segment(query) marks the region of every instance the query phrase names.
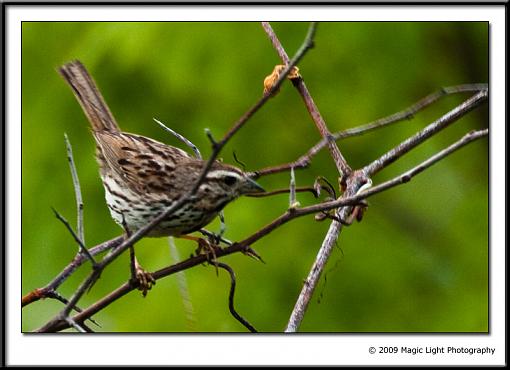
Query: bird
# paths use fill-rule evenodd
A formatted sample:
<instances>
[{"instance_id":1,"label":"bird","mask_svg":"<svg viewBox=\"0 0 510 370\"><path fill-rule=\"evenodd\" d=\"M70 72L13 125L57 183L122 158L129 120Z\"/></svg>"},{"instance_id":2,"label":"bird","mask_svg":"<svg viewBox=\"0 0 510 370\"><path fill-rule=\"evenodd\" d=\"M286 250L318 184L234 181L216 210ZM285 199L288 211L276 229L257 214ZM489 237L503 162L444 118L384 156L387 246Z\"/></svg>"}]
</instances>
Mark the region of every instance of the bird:
<instances>
[{"instance_id":1,"label":"bird","mask_svg":"<svg viewBox=\"0 0 510 370\"><path fill-rule=\"evenodd\" d=\"M120 128L90 74L80 61L75 60L61 66L58 71L71 88L90 123L96 146L96 158L99 165L100 176L104 187L106 203L115 222L133 232L144 226L189 192L191 188L197 180L205 164L204 160L193 157L183 150L140 135L123 132ZM185 235L201 229L212 221L226 205L242 195L264 192L263 188L238 167L215 160L192 200L163 220L146 235L150 237L173 236Z\"/></svg>"},{"instance_id":2,"label":"bird","mask_svg":"<svg viewBox=\"0 0 510 370\"><path fill-rule=\"evenodd\" d=\"M114 221L125 229L126 237L148 224L183 197L188 196L198 180L207 161L191 156L182 149L140 135L124 132L120 128L101 94L94 80L80 61L74 60L59 67L58 71L70 87L88 119L96 145L96 159L99 165L99 172L104 187L106 204ZM214 219L227 204L243 195L258 193L263 193L264 189L246 173L237 167L215 160L192 197L182 206L167 216L146 233L147 237L173 236L195 240L199 245L198 251L203 249L204 239L192 237L187 234L200 230ZM144 297L156 281L151 274L143 269L137 261L133 246L130 246L131 280L136 282ZM214 248L209 246L214 257Z\"/></svg>"}]
</instances>

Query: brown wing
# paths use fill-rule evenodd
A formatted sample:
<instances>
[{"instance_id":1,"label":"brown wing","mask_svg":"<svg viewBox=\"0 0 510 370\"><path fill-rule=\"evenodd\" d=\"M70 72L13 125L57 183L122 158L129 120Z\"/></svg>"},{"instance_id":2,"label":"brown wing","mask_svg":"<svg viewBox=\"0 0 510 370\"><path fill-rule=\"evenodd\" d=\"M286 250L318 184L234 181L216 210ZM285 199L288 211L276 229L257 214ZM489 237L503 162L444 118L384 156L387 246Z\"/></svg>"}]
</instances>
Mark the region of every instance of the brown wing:
<instances>
[{"instance_id":1,"label":"brown wing","mask_svg":"<svg viewBox=\"0 0 510 370\"><path fill-rule=\"evenodd\" d=\"M186 152L178 148L169 146L154 140L138 135L123 133L113 133L105 131L93 132L98 145L98 149L104 158L105 165L115 172L120 178L125 180L126 185L139 192L149 192L154 193L171 191L173 173L177 164L190 160L191 158Z\"/></svg>"}]
</instances>

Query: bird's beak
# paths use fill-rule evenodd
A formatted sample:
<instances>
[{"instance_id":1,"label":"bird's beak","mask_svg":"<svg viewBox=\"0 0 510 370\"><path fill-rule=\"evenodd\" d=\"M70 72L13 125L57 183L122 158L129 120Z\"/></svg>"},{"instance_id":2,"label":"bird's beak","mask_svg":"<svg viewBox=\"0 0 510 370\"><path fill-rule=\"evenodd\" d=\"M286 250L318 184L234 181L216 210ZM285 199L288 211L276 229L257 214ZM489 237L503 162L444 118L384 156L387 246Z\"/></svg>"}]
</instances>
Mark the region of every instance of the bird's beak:
<instances>
[{"instance_id":1,"label":"bird's beak","mask_svg":"<svg viewBox=\"0 0 510 370\"><path fill-rule=\"evenodd\" d=\"M241 192L244 194L261 193L266 191L258 184L258 183L251 179L250 178L246 178L246 180L244 184L243 184L241 188Z\"/></svg>"}]
</instances>

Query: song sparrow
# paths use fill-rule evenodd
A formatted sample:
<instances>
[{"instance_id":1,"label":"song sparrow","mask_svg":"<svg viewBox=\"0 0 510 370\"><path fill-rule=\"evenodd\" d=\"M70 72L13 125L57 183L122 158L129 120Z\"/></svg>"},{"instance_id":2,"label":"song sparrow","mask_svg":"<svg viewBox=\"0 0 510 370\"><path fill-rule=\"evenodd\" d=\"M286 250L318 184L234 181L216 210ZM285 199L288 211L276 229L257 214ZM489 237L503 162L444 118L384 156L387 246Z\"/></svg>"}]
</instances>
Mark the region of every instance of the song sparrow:
<instances>
[{"instance_id":1,"label":"song sparrow","mask_svg":"<svg viewBox=\"0 0 510 370\"><path fill-rule=\"evenodd\" d=\"M92 126L92 132L96 142L96 155L100 168L100 173L105 190L105 198L112 217L120 226L125 226L132 232L147 224L183 195L188 192L198 178L205 162L192 157L182 150L143 136L122 132L91 77L80 61L73 61L60 67L59 72L71 87ZM242 171L236 167L215 161L204 181L200 186L194 200L170 215L151 231L147 236L178 236L198 230L210 223L227 204L241 195L264 191L261 187Z\"/></svg>"}]
</instances>

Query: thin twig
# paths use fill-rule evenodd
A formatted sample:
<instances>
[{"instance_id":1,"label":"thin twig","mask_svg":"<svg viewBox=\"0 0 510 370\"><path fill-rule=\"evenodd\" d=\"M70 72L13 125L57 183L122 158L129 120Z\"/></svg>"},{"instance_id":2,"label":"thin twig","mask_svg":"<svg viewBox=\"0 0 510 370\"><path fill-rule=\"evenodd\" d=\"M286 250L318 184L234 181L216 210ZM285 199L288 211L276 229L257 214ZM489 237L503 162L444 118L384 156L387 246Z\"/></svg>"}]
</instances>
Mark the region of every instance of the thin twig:
<instances>
[{"instance_id":1,"label":"thin twig","mask_svg":"<svg viewBox=\"0 0 510 370\"><path fill-rule=\"evenodd\" d=\"M487 90L483 90L463 103L398 146L363 168L361 171L356 171L352 174L359 174L361 179L353 178L348 178L346 191L341 199L347 196L355 197L360 194L357 192L367 183L371 176L399 158L404 154L470 111L483 102L487 97ZM288 323L286 330L288 332L292 332L298 329L310 300L334 245L335 240L331 236L340 231L340 225L331 225L326 238L324 241L302 289ZM339 210L339 216L340 220L348 220L352 207L345 207ZM371 189L366 190L361 194L368 196L376 191L382 191L383 187L379 186ZM403 182L397 182L403 179L407 181L412 177L412 171L409 171L403 178L387 186L394 186ZM428 165L426 162L423 166L428 166L435 162L436 158L431 158ZM356 185L356 187L349 186L349 182ZM438 156L439 159L443 157Z\"/></svg>"},{"instance_id":2,"label":"thin twig","mask_svg":"<svg viewBox=\"0 0 510 370\"><path fill-rule=\"evenodd\" d=\"M52 209L55 215L66 227L77 243L79 247L80 252L84 254L91 262L93 266L96 266L97 264L95 260L91 254L87 249L80 238L78 237L66 219L57 211L52 207Z\"/></svg>"},{"instance_id":3,"label":"thin twig","mask_svg":"<svg viewBox=\"0 0 510 370\"><path fill-rule=\"evenodd\" d=\"M412 105L394 114L381 118L369 123L337 132L332 134L331 138L335 140L340 140L356 136L360 136L379 128L385 127L394 123L412 119L416 113L424 109L441 98L450 94L481 91L489 89L487 84L465 84L442 88L421 99ZM293 162L276 166L272 166L250 173L250 176L255 179L264 176L288 171L292 168L299 169L307 167L311 162L312 158L327 146L329 139L323 138L303 155Z\"/></svg>"},{"instance_id":4,"label":"thin twig","mask_svg":"<svg viewBox=\"0 0 510 370\"><path fill-rule=\"evenodd\" d=\"M247 194L244 196L251 197L266 197L275 195L280 194L285 194L289 193L290 189L288 188L282 188L284 189L279 189L271 191L260 193L255 193ZM310 186L306 186L304 187L295 187L295 189L294 189L296 193L301 192L309 192L313 194L317 199L318 195L315 188Z\"/></svg>"},{"instance_id":5,"label":"thin twig","mask_svg":"<svg viewBox=\"0 0 510 370\"><path fill-rule=\"evenodd\" d=\"M49 292L46 296L46 298L49 298L57 300L66 305L67 305L69 301L64 297L57 292L55 291L51 291L53 292ZM80 308L81 307L75 306L72 308L77 312L79 313L84 311ZM96 325L96 326L101 327L94 319L90 318L87 320L89 320Z\"/></svg>"},{"instance_id":6,"label":"thin twig","mask_svg":"<svg viewBox=\"0 0 510 370\"><path fill-rule=\"evenodd\" d=\"M229 240L228 240L217 234L209 231L205 229L200 229L199 232L205 236L213 240L216 240L217 242L221 242L227 245L232 245L233 243Z\"/></svg>"},{"instance_id":7,"label":"thin twig","mask_svg":"<svg viewBox=\"0 0 510 370\"><path fill-rule=\"evenodd\" d=\"M289 209L294 209L296 208L300 205L296 198L296 183L294 169L292 166L290 174L289 196Z\"/></svg>"},{"instance_id":8,"label":"thin twig","mask_svg":"<svg viewBox=\"0 0 510 370\"><path fill-rule=\"evenodd\" d=\"M473 141L488 135L488 129L482 129L484 130L472 131L465 135L459 140L429 158L418 165L399 176L383 183L362 193L362 195L367 197L380 192L384 191L397 185L403 184L408 182L415 176L447 156Z\"/></svg>"},{"instance_id":9,"label":"thin twig","mask_svg":"<svg viewBox=\"0 0 510 370\"><path fill-rule=\"evenodd\" d=\"M76 269L82 265L86 261L90 259L81 253L77 253L73 260L51 281L44 287L35 289L22 297L22 308L43 298L47 297L57 289L69 276L73 274ZM89 253L94 256L107 250L112 249L120 245L124 239L123 235L110 240L109 240L89 249Z\"/></svg>"},{"instance_id":10,"label":"thin twig","mask_svg":"<svg viewBox=\"0 0 510 370\"><path fill-rule=\"evenodd\" d=\"M223 268L229 273L231 282L231 286L229 294L229 309L231 313L234 317L237 320L251 332L258 332L247 320L245 320L242 316L238 314L234 307L234 297L235 293L236 281L235 274L232 268L228 265L221 262L217 262L217 267Z\"/></svg>"},{"instance_id":11,"label":"thin twig","mask_svg":"<svg viewBox=\"0 0 510 370\"><path fill-rule=\"evenodd\" d=\"M409 120L414 118L415 114L429 106L445 96L457 93L474 92L488 90L488 84L464 84L448 87L444 87L432 93L421 99L409 107L401 111L366 124L332 134L333 140L338 140L355 136L359 136L380 128L405 120Z\"/></svg>"},{"instance_id":12,"label":"thin twig","mask_svg":"<svg viewBox=\"0 0 510 370\"><path fill-rule=\"evenodd\" d=\"M82 200L81 189L73 156L72 147L66 134L64 134L67 151L67 156L69 163L70 168L73 182L73 186L75 191L75 195L77 210L77 234L83 245L85 245L84 229L83 216L83 211L84 205Z\"/></svg>"},{"instance_id":13,"label":"thin twig","mask_svg":"<svg viewBox=\"0 0 510 370\"><path fill-rule=\"evenodd\" d=\"M195 155L197 159L202 159L202 157L200 152L197 146L194 144L188 139L167 126L155 118L152 119L157 123L165 130L169 132L189 147L191 148Z\"/></svg>"},{"instance_id":14,"label":"thin twig","mask_svg":"<svg viewBox=\"0 0 510 370\"><path fill-rule=\"evenodd\" d=\"M68 317L65 319L68 324L74 328L79 332L85 333L90 331L85 329L81 326L76 323L72 318Z\"/></svg>"},{"instance_id":15,"label":"thin twig","mask_svg":"<svg viewBox=\"0 0 510 370\"><path fill-rule=\"evenodd\" d=\"M370 177L398 159L411 150L435 134L448 126L484 102L488 96L488 90L482 90L459 105L437 120L418 132L418 133L407 139L393 149L389 151L363 168L364 173Z\"/></svg>"},{"instance_id":16,"label":"thin twig","mask_svg":"<svg viewBox=\"0 0 510 370\"><path fill-rule=\"evenodd\" d=\"M335 142L329 139L331 134L328 128L306 86L302 78L300 77L292 80L292 82L302 97L308 111L321 135L323 139L328 139L328 145L331 155L340 174L340 177L347 176L352 172L352 170L346 161ZM283 63L288 65L289 61L288 57L282 45L271 26L268 22L262 22L262 25L265 31L279 55ZM316 31L316 23L313 23L313 27L310 27L307 37L312 41ZM313 47L313 41L307 44L307 48Z\"/></svg>"}]
</instances>

